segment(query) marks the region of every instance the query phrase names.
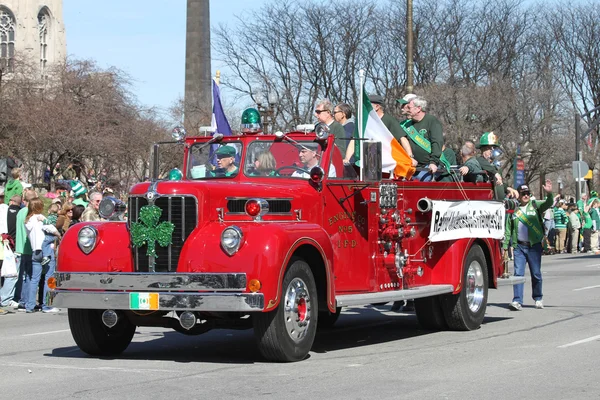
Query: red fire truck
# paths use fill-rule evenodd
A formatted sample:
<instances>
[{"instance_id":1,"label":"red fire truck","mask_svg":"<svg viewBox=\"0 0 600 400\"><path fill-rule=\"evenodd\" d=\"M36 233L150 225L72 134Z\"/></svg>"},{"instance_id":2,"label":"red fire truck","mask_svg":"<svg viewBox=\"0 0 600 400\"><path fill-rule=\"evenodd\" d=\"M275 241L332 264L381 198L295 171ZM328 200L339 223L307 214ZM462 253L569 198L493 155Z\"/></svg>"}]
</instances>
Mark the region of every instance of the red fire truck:
<instances>
[{"instance_id":1,"label":"red fire truck","mask_svg":"<svg viewBox=\"0 0 600 400\"><path fill-rule=\"evenodd\" d=\"M129 195L126 222L118 218L125 210L124 204L113 198L104 198L99 212L108 221L76 224L65 233L59 252L56 278L51 284L53 305L66 309L73 338L83 352L99 356L120 354L129 346L137 326L170 327L183 334L196 335L218 328L253 328L261 354L270 361L296 361L304 359L310 351L318 326L333 326L342 308L413 299L418 322L427 329L475 330L481 325L485 314L489 288L517 282L512 278L500 279L504 272L499 236L503 230L503 202L494 201L492 183L424 182L381 178L381 144L364 142L365 158L362 174L355 166L344 165L340 152L326 129L271 135L188 137L180 140L185 149L182 178L158 179L159 144L153 146L153 180L135 185Z\"/></svg>"}]
</instances>

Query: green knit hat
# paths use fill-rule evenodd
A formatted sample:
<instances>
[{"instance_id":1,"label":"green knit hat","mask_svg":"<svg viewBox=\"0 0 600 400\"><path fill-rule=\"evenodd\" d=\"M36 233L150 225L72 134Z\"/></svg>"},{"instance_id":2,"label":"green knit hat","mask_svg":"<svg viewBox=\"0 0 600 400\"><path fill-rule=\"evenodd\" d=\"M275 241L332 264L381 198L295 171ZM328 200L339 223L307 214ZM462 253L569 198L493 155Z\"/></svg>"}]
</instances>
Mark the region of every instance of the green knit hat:
<instances>
[{"instance_id":1,"label":"green knit hat","mask_svg":"<svg viewBox=\"0 0 600 400\"><path fill-rule=\"evenodd\" d=\"M87 193L87 189L86 188L81 182L77 181L72 181L70 182L72 191L73 191L74 197L78 197L83 195Z\"/></svg>"}]
</instances>

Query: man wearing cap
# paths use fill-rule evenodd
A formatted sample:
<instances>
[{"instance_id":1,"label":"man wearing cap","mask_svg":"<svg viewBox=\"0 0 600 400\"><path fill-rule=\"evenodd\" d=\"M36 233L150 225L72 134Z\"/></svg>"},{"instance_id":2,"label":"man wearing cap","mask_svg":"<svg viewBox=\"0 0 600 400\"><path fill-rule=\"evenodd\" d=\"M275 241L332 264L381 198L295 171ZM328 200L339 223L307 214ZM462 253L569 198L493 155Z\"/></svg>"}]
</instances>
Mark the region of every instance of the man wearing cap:
<instances>
[{"instance_id":1,"label":"man wearing cap","mask_svg":"<svg viewBox=\"0 0 600 400\"><path fill-rule=\"evenodd\" d=\"M532 295L537 309L544 309L543 302L541 265L542 247L542 241L544 237L544 229L542 225L542 214L553 205L552 183L549 179L543 187L547 198L543 201L531 200L531 193L528 185L522 185L518 188L520 207L516 209L512 215L507 215L503 252L507 251L510 242L512 244L514 256L514 276L524 277L525 264L529 265L532 284ZM513 286L514 297L508 308L514 311L521 311L523 302L524 283Z\"/></svg>"},{"instance_id":2,"label":"man wearing cap","mask_svg":"<svg viewBox=\"0 0 600 400\"><path fill-rule=\"evenodd\" d=\"M335 144L340 150L343 159L344 158L350 141L346 139L346 133L343 126L338 122L335 119L333 115L333 105L330 100L325 99L318 102L315 108L315 114L319 123L322 123L327 125L329 129L329 133L335 137Z\"/></svg>"},{"instance_id":3,"label":"man wearing cap","mask_svg":"<svg viewBox=\"0 0 600 400\"><path fill-rule=\"evenodd\" d=\"M403 137L401 129L399 123L395 118L388 114L385 114L383 104L385 99L380 95L375 94L369 96L369 100L377 114L380 118L383 123L390 132L398 141L402 145L409 155L413 155L411 149L407 139Z\"/></svg>"},{"instance_id":4,"label":"man wearing cap","mask_svg":"<svg viewBox=\"0 0 600 400\"><path fill-rule=\"evenodd\" d=\"M209 171L209 176L223 177L228 177L235 176L239 172L239 168L235 164L235 159L236 151L234 147L226 145L223 145L216 150L217 164L218 168L213 171Z\"/></svg>"},{"instance_id":5,"label":"man wearing cap","mask_svg":"<svg viewBox=\"0 0 600 400\"><path fill-rule=\"evenodd\" d=\"M299 171L294 171L290 177L310 178L309 173L311 169L319 164L319 160L317 152L319 145L316 143L299 143L299 157L304 166L304 169L309 172ZM336 177L336 172L335 167L331 163L328 175L330 177Z\"/></svg>"},{"instance_id":6,"label":"man wearing cap","mask_svg":"<svg viewBox=\"0 0 600 400\"><path fill-rule=\"evenodd\" d=\"M410 149L405 148L409 154L417 161L416 166L422 168L426 166L427 170L419 171L414 179L425 181L431 181L438 170L438 166L443 164L446 170L450 171L450 165L443 155L442 150L444 142L442 126L439 120L435 117L426 113L427 102L423 97L412 94L410 94L396 101L402 106L402 112L408 118L400 123L401 131L401 138L408 138Z\"/></svg>"}]
</instances>

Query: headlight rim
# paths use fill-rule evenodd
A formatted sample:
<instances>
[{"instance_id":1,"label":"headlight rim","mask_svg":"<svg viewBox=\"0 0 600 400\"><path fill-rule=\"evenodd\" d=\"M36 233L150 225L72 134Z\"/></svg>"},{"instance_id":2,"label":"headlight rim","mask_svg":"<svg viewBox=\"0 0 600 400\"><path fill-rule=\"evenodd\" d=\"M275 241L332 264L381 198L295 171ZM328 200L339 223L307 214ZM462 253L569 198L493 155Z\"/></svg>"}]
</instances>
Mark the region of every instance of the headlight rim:
<instances>
[{"instance_id":1,"label":"headlight rim","mask_svg":"<svg viewBox=\"0 0 600 400\"><path fill-rule=\"evenodd\" d=\"M220 239L220 243L223 250L230 256L231 256L238 252L242 246L244 237L243 232L240 227L234 225L226 227L222 232ZM237 236L237 243L233 246L228 247L224 243L225 239L224 238L225 234L230 231L234 232Z\"/></svg>"},{"instance_id":2,"label":"headlight rim","mask_svg":"<svg viewBox=\"0 0 600 400\"><path fill-rule=\"evenodd\" d=\"M77 242L78 246L83 253L87 255L91 253L95 248L98 242L98 230L94 226L90 225L86 225L80 229L78 233ZM82 232L87 231L85 230L90 230L93 234L93 242L89 245L83 245L81 242Z\"/></svg>"}]
</instances>

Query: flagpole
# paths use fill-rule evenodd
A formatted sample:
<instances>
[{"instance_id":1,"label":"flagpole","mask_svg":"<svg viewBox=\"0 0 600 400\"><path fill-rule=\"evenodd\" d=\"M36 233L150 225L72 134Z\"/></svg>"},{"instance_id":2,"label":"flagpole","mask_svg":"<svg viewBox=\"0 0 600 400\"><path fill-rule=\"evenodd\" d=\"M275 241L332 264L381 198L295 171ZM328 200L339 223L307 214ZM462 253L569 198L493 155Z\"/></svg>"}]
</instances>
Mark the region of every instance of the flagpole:
<instances>
[{"instance_id":1,"label":"flagpole","mask_svg":"<svg viewBox=\"0 0 600 400\"><path fill-rule=\"evenodd\" d=\"M363 147L363 143L360 139L364 139L363 102L363 94L365 77L365 73L364 69L360 69L359 72L360 89L359 93L359 98L357 103L358 107L358 118L359 148L359 161L360 173L359 177L360 181L363 181L363 170L364 172L363 163L363 153L362 155Z\"/></svg>"}]
</instances>

